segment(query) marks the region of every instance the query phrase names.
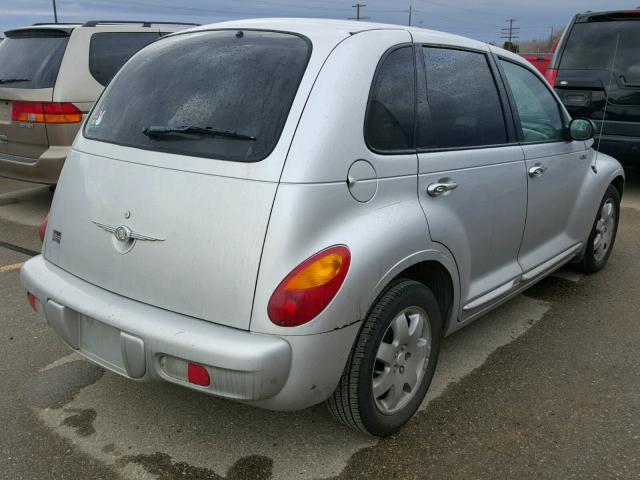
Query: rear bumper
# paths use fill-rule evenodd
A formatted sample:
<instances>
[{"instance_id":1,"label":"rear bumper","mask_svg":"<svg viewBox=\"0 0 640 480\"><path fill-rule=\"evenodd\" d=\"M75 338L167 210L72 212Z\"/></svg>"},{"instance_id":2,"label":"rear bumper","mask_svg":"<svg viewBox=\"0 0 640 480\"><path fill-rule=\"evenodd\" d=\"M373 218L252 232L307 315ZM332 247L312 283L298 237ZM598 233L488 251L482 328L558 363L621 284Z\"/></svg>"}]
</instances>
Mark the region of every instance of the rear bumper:
<instances>
[{"instance_id":1,"label":"rear bumper","mask_svg":"<svg viewBox=\"0 0 640 480\"><path fill-rule=\"evenodd\" d=\"M66 146L52 146L37 159L22 157L0 153L0 176L6 177L29 182L48 184L52 185L57 184L59 176L70 148Z\"/></svg>"},{"instance_id":2,"label":"rear bumper","mask_svg":"<svg viewBox=\"0 0 640 480\"><path fill-rule=\"evenodd\" d=\"M292 353L290 344L281 337L247 332L177 314L122 297L87 283L53 265L40 255L26 262L21 272L21 280L24 287L38 298L38 312L55 332L73 349L95 363L126 377L140 381L164 380L218 396L244 401L258 401L272 398L283 388L289 375ZM168 375L161 366L161 360L165 355L207 366L212 383L207 387L201 387ZM92 338L86 339L91 324Z\"/></svg>"}]
</instances>

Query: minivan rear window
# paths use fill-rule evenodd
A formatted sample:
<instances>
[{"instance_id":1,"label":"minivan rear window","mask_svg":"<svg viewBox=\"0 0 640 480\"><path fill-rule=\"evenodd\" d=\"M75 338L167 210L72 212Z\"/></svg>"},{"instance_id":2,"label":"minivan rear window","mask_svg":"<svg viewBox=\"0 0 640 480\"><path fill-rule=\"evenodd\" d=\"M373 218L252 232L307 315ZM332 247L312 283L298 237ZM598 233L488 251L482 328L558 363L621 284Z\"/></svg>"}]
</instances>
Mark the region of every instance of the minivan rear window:
<instances>
[{"instance_id":1,"label":"minivan rear window","mask_svg":"<svg viewBox=\"0 0 640 480\"><path fill-rule=\"evenodd\" d=\"M0 88L38 89L54 87L69 37L66 32L57 30L49 31L42 29L27 30L7 32L5 40L0 43Z\"/></svg>"},{"instance_id":2,"label":"minivan rear window","mask_svg":"<svg viewBox=\"0 0 640 480\"><path fill-rule=\"evenodd\" d=\"M89 58L89 69L91 74L101 85L106 86L117 72L132 55L142 48L160 37L160 33L156 32L103 32L93 34L90 41Z\"/></svg>"},{"instance_id":3,"label":"minivan rear window","mask_svg":"<svg viewBox=\"0 0 640 480\"><path fill-rule=\"evenodd\" d=\"M83 134L90 139L149 150L234 161L249 162L260 161L269 155L278 141L310 56L311 48L309 41L295 34L267 31L245 30L219 30L174 35L157 41L135 55L114 78L93 110Z\"/></svg>"},{"instance_id":4,"label":"minivan rear window","mask_svg":"<svg viewBox=\"0 0 640 480\"><path fill-rule=\"evenodd\" d=\"M583 23L576 23L570 33L560 63L560 69L587 70L608 70L612 67L611 63L615 52L617 39L619 34L618 50L615 56L615 64L612 69L616 76L623 76L627 83L640 84L640 41L640 20L603 21Z\"/></svg>"}]
</instances>

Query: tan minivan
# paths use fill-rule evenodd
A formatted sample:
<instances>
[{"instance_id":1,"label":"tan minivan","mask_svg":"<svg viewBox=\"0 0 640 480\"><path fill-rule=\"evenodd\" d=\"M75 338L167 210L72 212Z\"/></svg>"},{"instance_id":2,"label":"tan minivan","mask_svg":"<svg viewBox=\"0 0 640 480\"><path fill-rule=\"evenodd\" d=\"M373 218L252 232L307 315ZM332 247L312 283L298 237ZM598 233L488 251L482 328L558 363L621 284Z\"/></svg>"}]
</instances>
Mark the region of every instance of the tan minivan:
<instances>
[{"instance_id":1,"label":"tan minivan","mask_svg":"<svg viewBox=\"0 0 640 480\"><path fill-rule=\"evenodd\" d=\"M91 21L81 25L69 24L38 24L5 32L5 39L0 45L0 176L21 180L52 185L56 184L69 149L84 117L113 76L134 53L163 35L194 24L153 22Z\"/></svg>"}]
</instances>

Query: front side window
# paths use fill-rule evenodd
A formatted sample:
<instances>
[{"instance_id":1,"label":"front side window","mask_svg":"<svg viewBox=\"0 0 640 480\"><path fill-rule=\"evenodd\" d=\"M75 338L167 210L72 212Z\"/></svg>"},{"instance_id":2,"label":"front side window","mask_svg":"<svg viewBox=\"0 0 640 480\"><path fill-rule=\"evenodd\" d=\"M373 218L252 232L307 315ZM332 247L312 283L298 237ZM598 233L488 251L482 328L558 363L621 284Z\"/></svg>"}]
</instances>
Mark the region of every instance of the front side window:
<instances>
[{"instance_id":1,"label":"front side window","mask_svg":"<svg viewBox=\"0 0 640 480\"><path fill-rule=\"evenodd\" d=\"M294 34L262 31L217 30L175 35L159 40L137 53L116 75L93 110L84 130L85 137L95 140L149 150L224 160L247 162L260 161L269 155L277 143L306 68L311 49L308 41Z\"/></svg>"},{"instance_id":2,"label":"front side window","mask_svg":"<svg viewBox=\"0 0 640 480\"><path fill-rule=\"evenodd\" d=\"M101 85L106 86L116 73L126 62L135 53L146 45L159 38L160 35L156 32L107 32L93 34L90 41L89 58L89 69L91 74Z\"/></svg>"},{"instance_id":3,"label":"front side window","mask_svg":"<svg viewBox=\"0 0 640 480\"><path fill-rule=\"evenodd\" d=\"M373 83L367 114L365 132L368 145L374 150L387 152L400 151L414 148L415 98L415 64L412 46L406 46L394 50L385 57L379 67Z\"/></svg>"},{"instance_id":4,"label":"front side window","mask_svg":"<svg viewBox=\"0 0 640 480\"><path fill-rule=\"evenodd\" d=\"M421 124L419 135L419 148L458 148L497 145L507 143L506 125L497 87L486 56L481 53L445 48L423 47L426 72L427 101L429 112L429 120Z\"/></svg>"},{"instance_id":5,"label":"front side window","mask_svg":"<svg viewBox=\"0 0 640 480\"><path fill-rule=\"evenodd\" d=\"M524 142L536 142L559 141L564 140L564 125L558 104L549 90L537 76L527 69L508 61L500 60L515 101L521 125Z\"/></svg>"}]
</instances>

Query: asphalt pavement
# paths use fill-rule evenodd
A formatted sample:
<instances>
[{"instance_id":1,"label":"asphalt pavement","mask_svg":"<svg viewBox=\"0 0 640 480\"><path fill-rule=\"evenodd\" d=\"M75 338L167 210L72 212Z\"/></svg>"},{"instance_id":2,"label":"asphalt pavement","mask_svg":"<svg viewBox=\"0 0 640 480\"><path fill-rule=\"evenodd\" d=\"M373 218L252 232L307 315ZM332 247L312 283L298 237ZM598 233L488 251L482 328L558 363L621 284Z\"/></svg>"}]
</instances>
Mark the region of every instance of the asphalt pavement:
<instances>
[{"instance_id":1,"label":"asphalt pavement","mask_svg":"<svg viewBox=\"0 0 640 480\"><path fill-rule=\"evenodd\" d=\"M637 253L640 228L640 176L630 174L623 200L622 218L615 249L606 270L588 277L566 267L472 325L444 340L439 365L430 392L419 413L402 431L389 439L379 440L352 432L336 424L322 405L294 413L272 412L209 397L170 384L136 384L92 365L71 352L31 310L19 282L19 265L41 248L36 229L48 209L52 194L48 188L0 179L0 455L0 479L323 479L327 478L408 479L640 479L640 324L640 259Z\"/></svg>"}]
</instances>

